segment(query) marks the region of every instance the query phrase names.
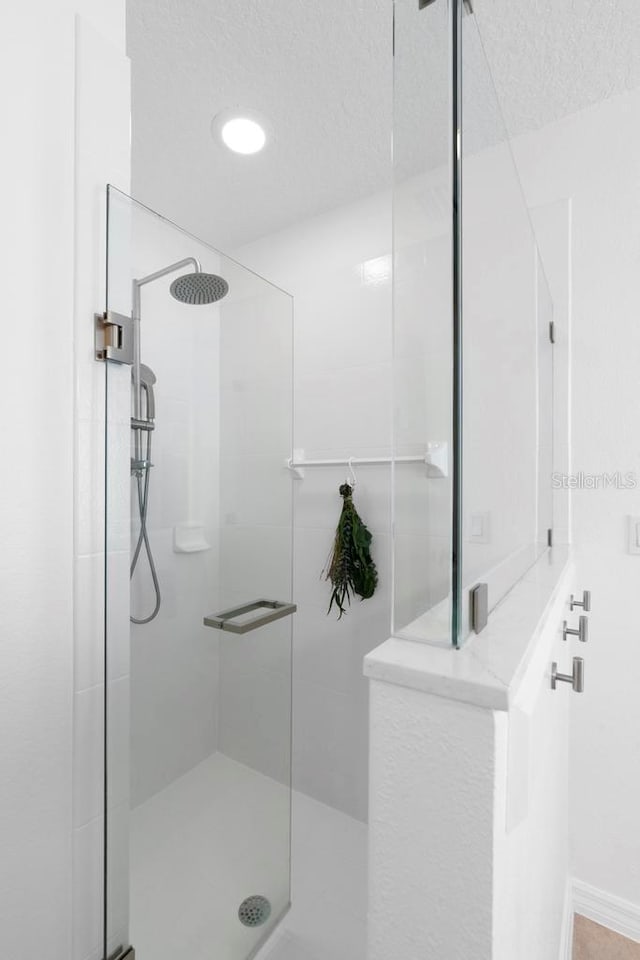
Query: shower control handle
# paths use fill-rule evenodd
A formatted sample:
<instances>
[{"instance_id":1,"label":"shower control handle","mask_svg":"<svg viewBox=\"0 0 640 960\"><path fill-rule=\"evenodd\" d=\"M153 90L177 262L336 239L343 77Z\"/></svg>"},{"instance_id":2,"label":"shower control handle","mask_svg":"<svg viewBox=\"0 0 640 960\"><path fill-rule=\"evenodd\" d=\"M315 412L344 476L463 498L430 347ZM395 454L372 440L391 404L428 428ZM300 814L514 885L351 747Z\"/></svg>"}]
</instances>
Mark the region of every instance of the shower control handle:
<instances>
[{"instance_id":1,"label":"shower control handle","mask_svg":"<svg viewBox=\"0 0 640 960\"><path fill-rule=\"evenodd\" d=\"M569 628L566 619L563 623L563 634L562 638L565 642L569 636L577 636L581 642L588 642L588 617L584 615L579 616L578 629Z\"/></svg>"},{"instance_id":2,"label":"shower control handle","mask_svg":"<svg viewBox=\"0 0 640 960\"><path fill-rule=\"evenodd\" d=\"M570 610L573 611L577 607L581 607L585 613L590 612L591 608L591 592L588 590L584 590L582 596L582 601L575 599L573 593L570 598Z\"/></svg>"},{"instance_id":3,"label":"shower control handle","mask_svg":"<svg viewBox=\"0 0 640 960\"><path fill-rule=\"evenodd\" d=\"M551 689L556 691L558 682L568 683L571 684L573 691L577 693L584 693L584 660L580 657L573 657L573 666L571 674L563 674L558 672L558 666L557 662L552 662L551 681Z\"/></svg>"}]
</instances>

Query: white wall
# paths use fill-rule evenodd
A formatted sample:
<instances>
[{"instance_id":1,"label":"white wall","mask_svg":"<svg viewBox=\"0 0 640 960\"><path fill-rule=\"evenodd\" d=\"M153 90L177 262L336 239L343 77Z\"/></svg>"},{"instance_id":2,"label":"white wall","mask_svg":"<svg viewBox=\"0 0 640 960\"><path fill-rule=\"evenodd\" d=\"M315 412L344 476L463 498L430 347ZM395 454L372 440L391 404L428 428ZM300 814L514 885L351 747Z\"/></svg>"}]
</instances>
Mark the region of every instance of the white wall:
<instances>
[{"instance_id":1,"label":"white wall","mask_svg":"<svg viewBox=\"0 0 640 960\"><path fill-rule=\"evenodd\" d=\"M427 441L450 441L451 349L450 326L450 246L446 173L440 169L405 182L395 196L393 342L392 338L390 197L383 195L343 207L240 249L239 259L294 294L294 444L308 458L390 455L393 417L397 453L424 456ZM545 362L550 374L551 355L544 318L536 316L536 272L534 238L512 161L504 144L469 158L466 164L465 292L469 332L466 338L465 577L470 582L502 562L507 566L491 583L492 607L535 558L538 518L544 514L544 543L550 520L539 508L536 471L537 429L550 449L551 422L539 423L537 406L538 326L544 328ZM295 620L295 679L294 770L296 787L362 818L366 815L366 691L358 670L359 659L387 635L391 602L389 472L384 466L359 469L356 502L374 533L380 583L375 599L355 607L339 625L326 616L327 586L320 578L340 506L337 491L346 469L308 469L296 484L294 599L301 605ZM450 586L450 480L428 479L420 465L399 466L395 477L395 631L402 628L447 596ZM473 542L469 532L472 513L485 516L486 542ZM504 399L509 396L509 415L505 416Z\"/></svg>"},{"instance_id":2,"label":"white wall","mask_svg":"<svg viewBox=\"0 0 640 960\"><path fill-rule=\"evenodd\" d=\"M370 830L368 956L373 960L402 956L407 960L474 957L490 960L493 940L494 792L499 776L499 745L506 737L506 715L442 698L403 686L371 681L371 731L371 826Z\"/></svg>"},{"instance_id":3,"label":"white wall","mask_svg":"<svg viewBox=\"0 0 640 960\"><path fill-rule=\"evenodd\" d=\"M545 308L545 279L537 264L534 234L508 144L504 143L464 157L464 247L463 251L464 357L463 584L471 587L479 578L488 582L491 610L546 547L551 518L551 496L548 478L553 433L549 395L552 371L552 349L548 334L549 310ZM452 348L451 343L451 288L452 280L450 188L447 170L441 168L404 182L394 194L394 406L396 451L402 455L424 453L426 442L451 441ZM423 482L418 472L402 467L396 471L394 534L395 589L394 634L424 637L424 627L413 622L449 595L451 574L451 479ZM450 630L445 619L438 639L447 643ZM481 522L481 534L474 533L473 520Z\"/></svg>"},{"instance_id":4,"label":"white wall","mask_svg":"<svg viewBox=\"0 0 640 960\"><path fill-rule=\"evenodd\" d=\"M556 659L562 667L570 654L562 638L561 623L567 611L572 572L558 555L555 570L544 557L504 601L486 631L458 652L392 638L367 658L364 669L371 678L371 801L369 839L369 957L374 960L400 956L409 960L463 960L559 960L567 874L568 715L571 692L564 684L554 691L550 687L550 663Z\"/></svg>"},{"instance_id":5,"label":"white wall","mask_svg":"<svg viewBox=\"0 0 640 960\"><path fill-rule=\"evenodd\" d=\"M219 310L217 306L197 307L176 303L168 289L178 272L141 288L141 331L142 359L155 373L156 428L153 433L148 522L149 536L160 585L161 605L157 617L148 624L131 624L131 806L137 806L218 749L218 636L201 621L219 605ZM188 256L196 256L207 270L218 270L219 257L163 220L125 202L113 213L131 224L133 246L131 260L124 265L126 278L140 277ZM155 602L147 556L142 550L131 587L131 614L139 618L150 614ZM191 553L174 551L175 531L187 524L198 524L209 549ZM131 543L135 544L139 528L137 488L127 476L126 483L131 486ZM123 426L125 442L129 443L129 424ZM125 312L131 309L128 304L115 307ZM128 299L130 284L124 283Z\"/></svg>"},{"instance_id":6,"label":"white wall","mask_svg":"<svg viewBox=\"0 0 640 960\"><path fill-rule=\"evenodd\" d=\"M225 609L260 598L289 602L292 598L292 480L284 465L291 451L293 318L291 297L227 261L221 267L230 284L230 292L220 305L220 458L220 608ZM294 617L286 617L243 635L224 633L220 636L219 749L228 756L287 784L291 774L291 640Z\"/></svg>"},{"instance_id":7,"label":"white wall","mask_svg":"<svg viewBox=\"0 0 640 960\"><path fill-rule=\"evenodd\" d=\"M126 189L129 181L129 63L124 53L124 38L118 35L117 42L81 17L76 24L75 103L75 369L73 373L75 426L74 451L74 636L73 877L73 939L70 954L74 960L93 960L101 956L103 919L103 806L104 772L103 725L105 694L104 660L105 566L104 548L105 430L105 367L96 362L92 317L105 308L105 186L108 181ZM128 728L129 684L128 615L128 499L119 495L109 500L108 611L110 643L107 692L113 725L110 741L111 758L119 758L110 775L110 803L114 813L110 840L109 949L123 942L127 924L127 850L120 825L128 803ZM110 370L109 419L123 428L109 433L109 460L111 477L128 478L128 443L123 430L128 420L128 369ZM124 33L124 8L122 4L120 31Z\"/></svg>"},{"instance_id":8,"label":"white wall","mask_svg":"<svg viewBox=\"0 0 640 960\"><path fill-rule=\"evenodd\" d=\"M640 355L640 328L637 319L640 296L640 201L638 167L640 154L639 91L609 100L516 141L516 154L529 202L534 205L571 197L573 216L572 273L572 470L593 473L633 470L640 475L640 449L636 441L640 408L638 401L638 359ZM626 554L625 516L640 513L640 489L576 490L573 494L573 531L579 588L593 590L593 611L590 617L591 638L586 651L586 693L572 703L570 824L573 874L581 881L640 906L640 833L638 815L640 794L637 678L640 673L639 618L635 604L640 558Z\"/></svg>"},{"instance_id":9,"label":"white wall","mask_svg":"<svg viewBox=\"0 0 640 960\"><path fill-rule=\"evenodd\" d=\"M378 197L323 215L239 250L237 259L294 295L294 448L303 448L307 459L390 455L391 429L390 204L389 197ZM367 817L368 717L368 690L362 674L362 656L388 636L391 589L389 468L361 467L357 472L356 505L374 535L373 555L379 570L379 586L374 598L362 603L356 600L340 622L327 613L331 588L320 576L329 555L342 501L337 490L348 474L345 468L309 468L303 480L293 479L295 527L293 596L299 607L294 619L294 787L359 818Z\"/></svg>"},{"instance_id":10,"label":"white wall","mask_svg":"<svg viewBox=\"0 0 640 960\"><path fill-rule=\"evenodd\" d=\"M4 19L0 60L5 122L12 133L1 154L0 169L5 187L2 226L2 256L6 276L12 278L5 291L8 360L2 382L3 433L2 562L0 721L3 732L3 773L0 791L2 865L0 869L0 924L5 952L21 960L45 954L63 960L72 955L71 909L72 813L72 725L74 674L73 558L74 554L74 373L74 257L78 223L74 221L74 184L75 14L80 12L106 36L120 57L124 48L124 2L47 2L16 5ZM97 235L83 239L96 252ZM111 128L103 116L102 135ZM87 214L93 202L85 192ZM83 317L90 329L91 315Z\"/></svg>"}]
</instances>

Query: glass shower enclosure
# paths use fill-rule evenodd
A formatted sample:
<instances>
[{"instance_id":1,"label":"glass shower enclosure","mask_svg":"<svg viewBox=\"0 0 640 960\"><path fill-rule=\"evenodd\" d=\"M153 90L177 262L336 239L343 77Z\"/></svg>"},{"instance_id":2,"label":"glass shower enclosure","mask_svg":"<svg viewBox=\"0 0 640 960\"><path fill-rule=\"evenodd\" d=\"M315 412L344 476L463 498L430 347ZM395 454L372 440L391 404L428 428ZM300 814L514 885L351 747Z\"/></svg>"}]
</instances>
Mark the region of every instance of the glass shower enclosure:
<instances>
[{"instance_id":1,"label":"glass shower enclosure","mask_svg":"<svg viewBox=\"0 0 640 960\"><path fill-rule=\"evenodd\" d=\"M105 720L105 863L104 957L170 960L179 957L242 960L252 956L289 906L290 888L292 558L291 482L285 464L291 449L292 389L292 301L289 295L112 187L108 188L107 305L97 327L97 349L106 363Z\"/></svg>"},{"instance_id":2,"label":"glass shower enclosure","mask_svg":"<svg viewBox=\"0 0 640 960\"><path fill-rule=\"evenodd\" d=\"M553 536L552 495L553 406L553 302L481 35L481 26L469 0L395 0L393 191L394 292L393 297L394 378L395 382L393 500L394 597L392 633L402 638L456 646L483 629L492 610L551 545ZM408 465L416 455L425 459L423 469Z\"/></svg>"}]
</instances>

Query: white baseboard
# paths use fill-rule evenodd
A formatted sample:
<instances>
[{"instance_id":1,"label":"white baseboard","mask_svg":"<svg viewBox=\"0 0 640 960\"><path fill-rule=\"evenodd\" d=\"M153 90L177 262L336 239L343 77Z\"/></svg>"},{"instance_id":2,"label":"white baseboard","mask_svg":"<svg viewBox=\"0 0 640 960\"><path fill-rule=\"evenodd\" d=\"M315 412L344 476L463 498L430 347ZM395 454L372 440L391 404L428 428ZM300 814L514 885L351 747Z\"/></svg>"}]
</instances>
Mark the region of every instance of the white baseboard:
<instances>
[{"instance_id":1,"label":"white baseboard","mask_svg":"<svg viewBox=\"0 0 640 960\"><path fill-rule=\"evenodd\" d=\"M579 880L573 879L570 883L569 910L567 911L571 919L575 912L632 940L640 942L640 906L608 893ZM570 946L563 946L570 952L560 955L571 960ZM569 928L574 925L570 921Z\"/></svg>"}]
</instances>

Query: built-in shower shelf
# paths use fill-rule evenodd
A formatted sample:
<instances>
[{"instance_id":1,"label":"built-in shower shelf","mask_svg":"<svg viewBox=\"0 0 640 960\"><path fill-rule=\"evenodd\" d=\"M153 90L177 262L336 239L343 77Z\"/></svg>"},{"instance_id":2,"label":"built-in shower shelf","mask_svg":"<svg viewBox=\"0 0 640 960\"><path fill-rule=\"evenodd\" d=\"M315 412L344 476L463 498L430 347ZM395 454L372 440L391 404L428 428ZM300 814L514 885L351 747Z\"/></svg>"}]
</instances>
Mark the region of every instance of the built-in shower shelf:
<instances>
[{"instance_id":1,"label":"built-in shower shelf","mask_svg":"<svg viewBox=\"0 0 640 960\"><path fill-rule=\"evenodd\" d=\"M175 553L192 553L203 552L211 549L211 546L206 539L202 525L194 524L183 524L174 527L173 534L173 549Z\"/></svg>"}]
</instances>

